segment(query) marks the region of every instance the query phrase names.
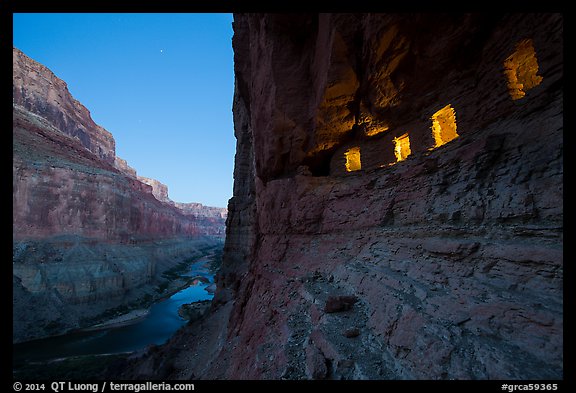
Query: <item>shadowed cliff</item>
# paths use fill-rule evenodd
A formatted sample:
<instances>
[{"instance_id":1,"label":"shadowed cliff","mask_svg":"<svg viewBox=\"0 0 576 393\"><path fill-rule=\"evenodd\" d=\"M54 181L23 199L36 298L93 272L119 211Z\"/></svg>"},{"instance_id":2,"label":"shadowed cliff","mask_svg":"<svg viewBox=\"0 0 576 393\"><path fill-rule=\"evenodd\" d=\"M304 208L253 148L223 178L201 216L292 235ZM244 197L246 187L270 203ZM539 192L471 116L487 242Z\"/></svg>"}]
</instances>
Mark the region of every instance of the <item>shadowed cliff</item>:
<instances>
[{"instance_id":1,"label":"shadowed cliff","mask_svg":"<svg viewBox=\"0 0 576 393\"><path fill-rule=\"evenodd\" d=\"M124 375L129 378L290 379L557 379L563 378L563 223L562 17L558 14L463 14L314 14L308 15L238 14L234 16L235 76L234 119L237 142L234 195L230 202L224 258L211 313L206 319L179 332L168 344L128 365Z\"/></svg>"}]
</instances>

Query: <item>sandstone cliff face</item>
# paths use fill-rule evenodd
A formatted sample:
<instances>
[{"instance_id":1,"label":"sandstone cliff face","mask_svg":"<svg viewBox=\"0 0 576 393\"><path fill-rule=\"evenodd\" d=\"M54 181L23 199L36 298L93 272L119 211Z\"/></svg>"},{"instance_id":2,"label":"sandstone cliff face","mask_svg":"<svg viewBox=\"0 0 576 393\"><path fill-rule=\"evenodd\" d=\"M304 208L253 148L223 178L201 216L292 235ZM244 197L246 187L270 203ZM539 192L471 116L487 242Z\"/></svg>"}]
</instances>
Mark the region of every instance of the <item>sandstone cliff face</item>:
<instances>
[{"instance_id":1,"label":"sandstone cliff face","mask_svg":"<svg viewBox=\"0 0 576 393\"><path fill-rule=\"evenodd\" d=\"M230 202L224 259L212 313L204 322L180 332L159 352L131 366L126 375L149 378L155 371L172 378L343 379L534 379L563 378L563 257L562 18L559 14L475 15L384 15L352 14L292 15L241 15L234 16L235 85L234 116L237 143L234 195ZM197 335L213 332L199 341Z\"/></svg>"},{"instance_id":2,"label":"sandstone cliff face","mask_svg":"<svg viewBox=\"0 0 576 393\"><path fill-rule=\"evenodd\" d=\"M121 173L112 166L96 158L74 139L59 133L42 119L18 106L13 111L13 231L15 239L50 237L56 235L78 235L110 241L127 242L142 238L179 236L184 235L191 236L203 234L197 227L197 222L173 207L163 204L153 196L151 187Z\"/></svg>"},{"instance_id":3,"label":"sandstone cliff face","mask_svg":"<svg viewBox=\"0 0 576 393\"><path fill-rule=\"evenodd\" d=\"M116 155L114 163L114 167L129 177L133 178L137 178L137 174L136 170L129 165L126 160L123 159L117 156Z\"/></svg>"},{"instance_id":4,"label":"sandstone cliff face","mask_svg":"<svg viewBox=\"0 0 576 393\"><path fill-rule=\"evenodd\" d=\"M225 208L212 207L203 205L199 203L187 203L173 202L173 205L185 213L201 217L205 217L217 219L226 219L227 215L227 209Z\"/></svg>"},{"instance_id":5,"label":"sandstone cliff face","mask_svg":"<svg viewBox=\"0 0 576 393\"><path fill-rule=\"evenodd\" d=\"M49 69L24 55L20 50L13 48L13 102L36 114L40 115L59 131L76 139L86 148L103 160L109 163L114 163L115 153L115 143L111 134L107 131L94 123L88 110L80 103L72 97L68 90L65 82L55 76Z\"/></svg>"},{"instance_id":6,"label":"sandstone cliff face","mask_svg":"<svg viewBox=\"0 0 576 393\"><path fill-rule=\"evenodd\" d=\"M168 187L159 181L155 179L139 176L138 175L138 180L145 184L151 185L152 189L152 193L156 199L162 202L166 203L170 201L168 194Z\"/></svg>"},{"instance_id":7,"label":"sandstone cliff face","mask_svg":"<svg viewBox=\"0 0 576 393\"><path fill-rule=\"evenodd\" d=\"M189 203L175 202L170 199L167 186L156 179L153 179L136 175L137 179L143 183L151 186L154 197L160 201L176 208L184 214L193 216L202 219L214 220L216 223L227 218L227 209L225 208L206 206L200 203L195 203L193 202ZM224 232L217 232L221 234Z\"/></svg>"},{"instance_id":8,"label":"sandstone cliff face","mask_svg":"<svg viewBox=\"0 0 576 393\"><path fill-rule=\"evenodd\" d=\"M198 249L222 242L225 216L198 213L194 216L177 208L168 198L166 185L164 194L158 194L161 183L146 178L148 185L139 179L134 169L114 154L114 137L91 120L89 112L68 93L66 85L46 68L14 48L13 163L13 213L14 341L20 341L63 332L71 328L81 327L86 319L138 297L139 290L159 277L163 271L196 254ZM56 314L45 310L60 310Z\"/></svg>"}]
</instances>

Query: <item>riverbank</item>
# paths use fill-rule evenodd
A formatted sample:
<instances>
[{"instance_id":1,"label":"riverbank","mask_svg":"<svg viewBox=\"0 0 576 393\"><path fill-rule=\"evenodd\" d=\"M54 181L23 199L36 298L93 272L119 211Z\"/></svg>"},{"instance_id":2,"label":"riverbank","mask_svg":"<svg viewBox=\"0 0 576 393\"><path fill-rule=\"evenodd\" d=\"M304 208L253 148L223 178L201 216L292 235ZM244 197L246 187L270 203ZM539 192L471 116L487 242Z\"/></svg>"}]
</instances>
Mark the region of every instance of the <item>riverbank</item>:
<instances>
[{"instance_id":1,"label":"riverbank","mask_svg":"<svg viewBox=\"0 0 576 393\"><path fill-rule=\"evenodd\" d=\"M204 236L199 237L150 240L139 239L133 244L100 243L96 240L82 237L67 237L60 236L40 241L13 241L13 343L19 343L66 334L110 320L135 309L146 309L158 299L168 295L163 289L175 284L174 291L187 284L184 279L172 284L172 278L164 275L181 267L185 268L201 258L223 248L223 239ZM48 290L52 286L65 289L61 292ZM30 277L39 277L37 282Z\"/></svg>"},{"instance_id":2,"label":"riverbank","mask_svg":"<svg viewBox=\"0 0 576 393\"><path fill-rule=\"evenodd\" d=\"M151 346L163 345L181 327L191 322L179 315L180 308L185 304L191 307L196 304L204 306L203 310L195 315L194 320L200 317L208 310L212 296L205 290L206 284L200 283L188 287L170 297L155 304L149 310L137 310L81 332L20 344L14 345L12 366L14 378L41 379L40 375L48 376L51 380L56 376L80 378L87 376L94 379L97 375L108 376L122 365L117 362L128 357ZM110 367L110 363L118 363L116 367ZM87 367L86 373L84 370L75 371L83 367ZM99 370L99 368L108 369L108 371Z\"/></svg>"},{"instance_id":3,"label":"riverbank","mask_svg":"<svg viewBox=\"0 0 576 393\"><path fill-rule=\"evenodd\" d=\"M80 330L82 332L94 331L111 328L116 328L125 326L136 323L142 320L148 316L150 312L149 309L137 309L129 312L120 316L114 318L108 321L91 326Z\"/></svg>"},{"instance_id":4,"label":"riverbank","mask_svg":"<svg viewBox=\"0 0 576 393\"><path fill-rule=\"evenodd\" d=\"M202 300L184 304L178 309L178 315L182 318L188 321L188 323L192 323L201 318L209 311L212 301L213 300Z\"/></svg>"},{"instance_id":5,"label":"riverbank","mask_svg":"<svg viewBox=\"0 0 576 393\"><path fill-rule=\"evenodd\" d=\"M167 299L188 287L200 283L210 284L210 280L204 276L196 274L190 275L190 270L194 270L195 273L200 270L205 270L213 275L215 274L215 268L219 267L218 259L221 258L222 250L211 247L208 252L198 257L184 261L174 267L163 273L164 281L160 282L155 291L156 293L147 297L144 301L136 302L123 306L125 312L120 315L113 315L108 319L82 329L76 330L79 332L85 332L94 331L112 328L119 328L140 322L146 318L150 312L150 307L157 302ZM212 283L207 291L208 293L213 294L214 283Z\"/></svg>"},{"instance_id":6,"label":"riverbank","mask_svg":"<svg viewBox=\"0 0 576 393\"><path fill-rule=\"evenodd\" d=\"M101 315L82 329L71 331L65 334L13 345L13 377L31 379L55 379L50 376L60 376L65 379L69 377L73 379L87 377L96 378L100 375L108 375L115 370L133 353L143 350L148 346L161 345L165 342L183 325L191 322L179 315L179 309L185 303L192 309L197 301L204 306L202 312L193 313L193 320L202 315L209 307L213 294L207 288L214 285L213 281L220 264L221 248L207 247L201 250L202 255L197 254L163 273L160 280L156 280L154 286L150 285L146 296L135 301L125 303L120 307ZM86 373L80 370L78 375L75 370L87 366Z\"/></svg>"}]
</instances>

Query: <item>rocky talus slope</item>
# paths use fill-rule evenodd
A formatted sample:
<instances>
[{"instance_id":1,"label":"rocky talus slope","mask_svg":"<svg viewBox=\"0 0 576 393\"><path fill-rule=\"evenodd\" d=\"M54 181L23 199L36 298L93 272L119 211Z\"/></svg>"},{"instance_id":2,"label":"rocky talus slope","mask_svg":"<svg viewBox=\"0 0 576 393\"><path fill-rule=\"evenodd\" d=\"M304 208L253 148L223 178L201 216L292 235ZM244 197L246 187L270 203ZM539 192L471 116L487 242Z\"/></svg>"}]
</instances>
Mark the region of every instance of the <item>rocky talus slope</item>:
<instances>
[{"instance_id":1,"label":"rocky talus slope","mask_svg":"<svg viewBox=\"0 0 576 393\"><path fill-rule=\"evenodd\" d=\"M114 140L111 134L93 122L87 109L71 96L65 84L49 70L14 48L13 57L13 236L14 342L60 333L81 326L107 310L138 299L156 283L162 272L199 253L203 248L222 243L225 225L226 209L211 208L222 215L205 214L200 207L186 211L156 197L153 189L162 183L144 184L125 161L115 156Z\"/></svg>"},{"instance_id":2,"label":"rocky talus slope","mask_svg":"<svg viewBox=\"0 0 576 393\"><path fill-rule=\"evenodd\" d=\"M230 201L224 260L211 313L207 318L179 332L168 344L128 365L124 375L133 378L301 379L558 379L563 377L563 71L562 17L558 14L406 14L234 15L235 84L234 117L237 142L234 195Z\"/></svg>"}]
</instances>

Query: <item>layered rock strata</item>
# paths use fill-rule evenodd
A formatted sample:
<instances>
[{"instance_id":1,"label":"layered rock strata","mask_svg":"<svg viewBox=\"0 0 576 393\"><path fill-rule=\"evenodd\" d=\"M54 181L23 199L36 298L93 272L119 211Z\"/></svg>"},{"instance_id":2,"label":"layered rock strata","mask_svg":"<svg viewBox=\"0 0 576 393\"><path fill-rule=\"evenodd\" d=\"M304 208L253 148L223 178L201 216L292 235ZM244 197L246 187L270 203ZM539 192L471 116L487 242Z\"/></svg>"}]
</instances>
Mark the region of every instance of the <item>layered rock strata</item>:
<instances>
[{"instance_id":1,"label":"layered rock strata","mask_svg":"<svg viewBox=\"0 0 576 393\"><path fill-rule=\"evenodd\" d=\"M225 209L211 208L220 211L222 215L204 214L200 205L193 213L177 208L167 195L158 194L159 182L142 182L125 161L115 156L114 140L111 134L93 122L87 109L71 96L65 84L46 68L14 48L13 123L13 209L14 341L20 341L58 333L81 326L90 318L129 301L136 300L156 282L163 271L198 254L203 249L223 243Z\"/></svg>"},{"instance_id":2,"label":"layered rock strata","mask_svg":"<svg viewBox=\"0 0 576 393\"><path fill-rule=\"evenodd\" d=\"M557 379L563 378L563 100L562 17L558 14L412 14L408 15L376 14L262 15L234 15L235 89L234 117L237 142L234 195L230 202L224 258L212 311L206 319L179 332L167 345L128 366L127 377L254 379Z\"/></svg>"},{"instance_id":3,"label":"layered rock strata","mask_svg":"<svg viewBox=\"0 0 576 393\"><path fill-rule=\"evenodd\" d=\"M112 134L94 123L87 109L70 95L66 83L54 75L48 68L26 56L23 52L14 47L13 52L13 103L23 107L27 110L40 116L46 120L60 132L75 139L88 150L105 162L113 164L115 159L115 142Z\"/></svg>"}]
</instances>

